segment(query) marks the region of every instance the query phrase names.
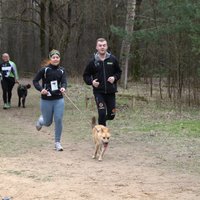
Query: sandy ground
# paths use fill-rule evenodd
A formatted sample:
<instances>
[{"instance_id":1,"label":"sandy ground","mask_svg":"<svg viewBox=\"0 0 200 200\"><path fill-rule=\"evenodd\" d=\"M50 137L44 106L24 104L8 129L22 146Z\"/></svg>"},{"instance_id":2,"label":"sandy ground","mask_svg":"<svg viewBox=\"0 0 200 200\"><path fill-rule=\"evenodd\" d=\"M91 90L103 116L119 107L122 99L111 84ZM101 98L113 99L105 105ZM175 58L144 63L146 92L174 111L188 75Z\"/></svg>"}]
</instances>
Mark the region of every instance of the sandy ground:
<instances>
[{"instance_id":1,"label":"sandy ground","mask_svg":"<svg viewBox=\"0 0 200 200\"><path fill-rule=\"evenodd\" d=\"M120 135L113 133L112 139L108 149L102 162L92 159L93 145L91 138L89 135L82 139L72 140L66 135L63 139L64 152L56 152L53 148L53 139L50 133L52 129L45 128L40 132L36 131L32 120L30 116L25 119L19 116L26 116L26 113L32 109L31 104L24 109L19 109L15 106L8 111L1 109L0 112L1 120L0 124L1 130L0 129L1 144L7 143L1 148L0 163L0 198L7 196L15 200L65 200L69 199L80 200L125 200L123 199L131 200L135 199L142 200L196 200L200 199L200 184L199 173L194 171L190 172L184 169L180 166L177 167L172 164L168 164L168 161L172 162L176 162L177 157L169 158L167 146L157 143L150 143L148 138L142 139L143 136L137 133ZM9 141L5 141L10 128L12 133L22 135L22 139L10 144ZM27 140L32 140L34 137L41 145L36 146L32 145L28 148L24 143L24 134L27 134ZM5 148L13 148L14 152L4 153ZM180 159L185 159L183 154ZM46 141L43 145L41 141ZM176 153L176 149L172 150ZM15 144L18 147L14 148ZM161 152L162 156L159 156Z\"/></svg>"}]
</instances>

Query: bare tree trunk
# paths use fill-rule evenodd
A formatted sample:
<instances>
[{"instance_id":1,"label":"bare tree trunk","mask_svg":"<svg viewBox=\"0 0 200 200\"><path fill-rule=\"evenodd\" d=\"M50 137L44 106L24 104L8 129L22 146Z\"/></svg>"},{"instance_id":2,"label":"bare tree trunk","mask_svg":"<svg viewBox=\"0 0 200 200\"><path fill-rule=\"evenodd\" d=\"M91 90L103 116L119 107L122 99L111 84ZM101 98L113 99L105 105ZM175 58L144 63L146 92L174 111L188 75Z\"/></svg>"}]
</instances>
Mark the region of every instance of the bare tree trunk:
<instances>
[{"instance_id":1,"label":"bare tree trunk","mask_svg":"<svg viewBox=\"0 0 200 200\"><path fill-rule=\"evenodd\" d=\"M131 51L131 55L133 51L134 53L134 55L132 59L131 57L130 65L131 75L134 81L138 81L140 78L141 61L141 56L139 52L140 48L140 44L139 40L136 39L134 46ZM134 31L137 31L141 29L141 26L139 17L141 13L141 8L142 0L136 0L135 16L134 23ZM131 63L133 62L134 64Z\"/></svg>"},{"instance_id":2,"label":"bare tree trunk","mask_svg":"<svg viewBox=\"0 0 200 200\"><path fill-rule=\"evenodd\" d=\"M42 0L44 1L41 1L40 8L41 9L40 12L40 42L41 52L41 56L42 58L46 58L46 57L48 53L49 48L49 44L48 44L49 42L48 37L50 37L46 35L49 35L49 30L48 23L49 19L49 15L48 11L49 13L48 7L49 9L49 4L50 2L46 0Z\"/></svg>"},{"instance_id":3,"label":"bare tree trunk","mask_svg":"<svg viewBox=\"0 0 200 200\"><path fill-rule=\"evenodd\" d=\"M0 30L2 30L2 0L0 0ZM0 49L2 49L2 31L0 31Z\"/></svg>"},{"instance_id":4,"label":"bare tree trunk","mask_svg":"<svg viewBox=\"0 0 200 200\"><path fill-rule=\"evenodd\" d=\"M150 95L152 98L153 94L153 75L151 75L150 78Z\"/></svg>"},{"instance_id":5,"label":"bare tree trunk","mask_svg":"<svg viewBox=\"0 0 200 200\"><path fill-rule=\"evenodd\" d=\"M159 88L160 94L160 98L163 99L162 92L162 76L160 74L159 79Z\"/></svg>"},{"instance_id":6,"label":"bare tree trunk","mask_svg":"<svg viewBox=\"0 0 200 200\"><path fill-rule=\"evenodd\" d=\"M191 106L191 81L189 76L188 85L188 105Z\"/></svg>"},{"instance_id":7,"label":"bare tree trunk","mask_svg":"<svg viewBox=\"0 0 200 200\"><path fill-rule=\"evenodd\" d=\"M126 35L122 42L121 50L120 54L121 66L123 70L122 80L124 81L124 86L125 90L127 88L128 76L128 72L129 56L131 43L130 36L131 36L133 32L134 24L135 14L136 0L127 0L127 9L126 20L125 27Z\"/></svg>"}]
</instances>

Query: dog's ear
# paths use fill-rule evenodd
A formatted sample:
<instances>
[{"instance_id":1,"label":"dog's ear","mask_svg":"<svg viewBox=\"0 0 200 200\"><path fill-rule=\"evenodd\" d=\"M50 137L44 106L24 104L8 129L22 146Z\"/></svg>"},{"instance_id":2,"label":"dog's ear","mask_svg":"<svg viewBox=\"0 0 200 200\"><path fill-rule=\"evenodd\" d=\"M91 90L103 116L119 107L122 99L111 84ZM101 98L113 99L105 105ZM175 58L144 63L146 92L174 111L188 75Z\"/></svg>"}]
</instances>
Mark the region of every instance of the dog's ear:
<instances>
[{"instance_id":1,"label":"dog's ear","mask_svg":"<svg viewBox=\"0 0 200 200\"><path fill-rule=\"evenodd\" d=\"M28 84L26 86L27 89L31 88L31 86L32 85Z\"/></svg>"},{"instance_id":2,"label":"dog's ear","mask_svg":"<svg viewBox=\"0 0 200 200\"><path fill-rule=\"evenodd\" d=\"M101 131L105 132L109 132L109 128L105 127L101 129L103 130Z\"/></svg>"},{"instance_id":3,"label":"dog's ear","mask_svg":"<svg viewBox=\"0 0 200 200\"><path fill-rule=\"evenodd\" d=\"M99 127L95 127L96 131L99 132L103 131L103 129Z\"/></svg>"}]
</instances>

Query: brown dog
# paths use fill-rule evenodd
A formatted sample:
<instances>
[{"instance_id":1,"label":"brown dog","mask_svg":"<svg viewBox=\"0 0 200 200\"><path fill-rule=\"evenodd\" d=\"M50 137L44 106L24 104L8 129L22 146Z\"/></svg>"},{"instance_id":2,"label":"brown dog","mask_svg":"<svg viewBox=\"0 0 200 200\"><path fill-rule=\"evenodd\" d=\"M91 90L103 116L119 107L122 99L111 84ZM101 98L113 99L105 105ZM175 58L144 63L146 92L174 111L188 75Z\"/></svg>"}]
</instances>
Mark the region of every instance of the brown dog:
<instances>
[{"instance_id":1,"label":"brown dog","mask_svg":"<svg viewBox=\"0 0 200 200\"><path fill-rule=\"evenodd\" d=\"M99 155L98 160L101 161L102 161L104 154L106 150L107 149L111 134L110 133L108 128L102 125L96 125L96 119L94 116L92 119L92 132L93 138L95 145L95 151L93 157L94 160L97 156L98 153Z\"/></svg>"}]
</instances>

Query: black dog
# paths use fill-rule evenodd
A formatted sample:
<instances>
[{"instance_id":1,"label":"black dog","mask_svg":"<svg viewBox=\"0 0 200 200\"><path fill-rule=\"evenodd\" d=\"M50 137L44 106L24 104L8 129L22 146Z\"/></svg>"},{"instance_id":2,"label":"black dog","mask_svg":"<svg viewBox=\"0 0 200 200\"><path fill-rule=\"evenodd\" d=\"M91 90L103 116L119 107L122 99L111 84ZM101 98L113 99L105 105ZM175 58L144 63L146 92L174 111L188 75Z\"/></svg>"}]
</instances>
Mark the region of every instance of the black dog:
<instances>
[{"instance_id":1,"label":"black dog","mask_svg":"<svg viewBox=\"0 0 200 200\"><path fill-rule=\"evenodd\" d=\"M24 109L25 107L25 100L28 93L28 89L32 87L31 86L30 84L25 85L19 84L18 89L17 87L17 91L19 99L18 103L18 107L21 107L21 100L22 98L22 103Z\"/></svg>"}]
</instances>

